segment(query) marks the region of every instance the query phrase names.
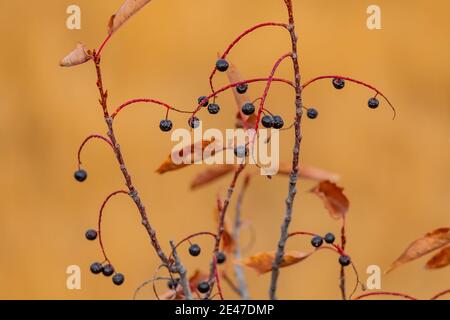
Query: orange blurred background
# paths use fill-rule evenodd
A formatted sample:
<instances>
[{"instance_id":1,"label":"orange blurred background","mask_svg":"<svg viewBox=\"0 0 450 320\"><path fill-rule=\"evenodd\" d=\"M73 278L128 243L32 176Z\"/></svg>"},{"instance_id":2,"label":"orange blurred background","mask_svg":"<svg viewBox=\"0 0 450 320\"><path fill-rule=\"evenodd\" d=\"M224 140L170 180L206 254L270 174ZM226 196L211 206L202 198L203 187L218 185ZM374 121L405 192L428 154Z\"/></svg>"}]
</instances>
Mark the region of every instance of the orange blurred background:
<instances>
[{"instance_id":1,"label":"orange blurred background","mask_svg":"<svg viewBox=\"0 0 450 320\"><path fill-rule=\"evenodd\" d=\"M2 50L0 64L1 127L2 150L0 164L3 169L0 208L0 299L129 299L138 285L151 277L158 263L134 205L127 197L118 197L109 203L104 216L104 242L116 269L126 275L125 285L116 288L109 279L89 274L89 264L102 258L98 244L85 241L84 230L96 226L98 208L107 194L123 187L123 180L112 153L104 144L95 141L86 148L83 161L90 178L82 185L72 178L76 165L76 151L83 138L92 133L106 133L99 105L92 63L69 69L60 68L57 63L80 40L93 49L103 40L109 16L116 11L122 1L53 0L31 1L18 0L0 2ZM376 264L385 269L416 238L438 227L449 226L450 148L450 81L449 2L444 0L376 1L382 11L382 31L368 31L366 9L373 1L294 1L299 33L302 70L304 80L323 74L348 75L372 83L390 97L399 112L395 122L385 102L376 112L367 108L368 90L349 84L344 91L335 91L328 80L312 86L304 93L305 104L320 109L320 116L315 122L305 119L301 161L338 173L352 206L348 215L348 250L365 281L367 265ZM154 97L184 108L193 108L197 97L208 92L208 76L217 54L243 30L259 22L286 20L286 12L282 0L195 0L154 0L115 35L103 54L104 80L110 94L110 107L134 97ZM157 128L165 110L148 105L137 105L117 118L116 131L131 173L149 211L150 219L166 251L169 242L199 231L215 231L215 223L212 217L216 193L225 191L230 177L195 192L189 190L190 181L203 167L195 166L161 176L154 172L174 144ZM271 180L260 177L252 181L244 206L244 217L251 221L256 235L255 243L245 254L275 250L287 192L287 179L279 176ZM295 266L282 270L279 286L279 299L339 299L337 256L325 252ZM277 58L290 49L288 34L281 30L263 29L245 39L229 57L247 77L267 76ZM426 258L409 264L382 278L382 290L399 291L425 298L450 287L450 268L430 272L424 269ZM338 233L340 225L329 217L319 199L307 192L315 183L301 180L291 230ZM270 108L288 119L292 119L294 98L289 88L274 84L267 103ZM219 98L223 109L219 116L201 115L207 127L230 128L234 125L235 104L230 92ZM198 258L189 257L186 247L180 252L184 263L190 272L198 268L207 270L212 242L203 238L198 241L205 253ZM252 298L267 298L270 275L257 276L252 270L246 270ZM82 12L82 30L69 30L65 27L66 9L71 4L80 5ZM66 267L78 264L82 269L82 290L66 290ZM282 133L282 157L287 162L291 156L293 131ZM288 249L310 250L308 242L298 239L289 243ZM186 115L172 114L174 125L186 127ZM285 63L278 72L281 77L292 78L290 63ZM154 299L151 287L142 290L138 298ZM256 99L263 88L261 84L251 86L250 94ZM217 85L228 83L226 77L220 73L216 79ZM237 298L225 284L226 298ZM354 287L354 278L349 270L349 290ZM249 233L244 231L243 244L249 241ZM160 293L166 289L163 282L158 286Z\"/></svg>"}]
</instances>

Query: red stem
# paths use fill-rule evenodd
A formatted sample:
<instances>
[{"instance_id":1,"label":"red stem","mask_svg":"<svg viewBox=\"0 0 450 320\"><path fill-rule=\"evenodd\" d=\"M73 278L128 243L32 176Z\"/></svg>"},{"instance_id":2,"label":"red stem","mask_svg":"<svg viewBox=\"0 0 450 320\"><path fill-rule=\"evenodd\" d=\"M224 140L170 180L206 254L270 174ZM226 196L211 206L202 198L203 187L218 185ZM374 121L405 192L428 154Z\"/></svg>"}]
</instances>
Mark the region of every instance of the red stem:
<instances>
[{"instance_id":1,"label":"red stem","mask_svg":"<svg viewBox=\"0 0 450 320\"><path fill-rule=\"evenodd\" d=\"M106 142L107 143L113 148L113 146L110 140L107 138L103 136L95 134L88 136L82 143L79 148L77 158L78 156L78 168L80 169L82 163L81 158L81 153L85 145L89 140L94 139L100 139Z\"/></svg>"},{"instance_id":2,"label":"red stem","mask_svg":"<svg viewBox=\"0 0 450 320\"><path fill-rule=\"evenodd\" d=\"M361 85L370 89L376 92L377 95L381 95L389 105L393 111L394 115L393 118L395 119L396 115L396 111L394 107L388 98L379 90L371 85L359 80L358 80L348 77L336 75L326 75L324 76L320 76L310 80L304 84L302 85L302 89L304 89L311 84L317 81L325 79L332 79L337 78L342 79Z\"/></svg>"},{"instance_id":3,"label":"red stem","mask_svg":"<svg viewBox=\"0 0 450 320\"><path fill-rule=\"evenodd\" d=\"M437 294L430 299L431 300L436 300L445 295L450 293L450 289L448 290L446 290Z\"/></svg>"},{"instance_id":4,"label":"red stem","mask_svg":"<svg viewBox=\"0 0 450 320\"><path fill-rule=\"evenodd\" d=\"M371 292L373 293L369 293L363 294L354 298L353 300L360 300L367 297L374 296L382 295L393 296L401 297L408 300L418 300L417 298L410 296L406 294L394 292Z\"/></svg>"},{"instance_id":5,"label":"red stem","mask_svg":"<svg viewBox=\"0 0 450 320\"><path fill-rule=\"evenodd\" d=\"M221 300L225 300L224 299L222 291L221 284L218 272L217 263L217 258L215 254L213 258L213 263L214 273L216 281L217 287L218 292L221 299Z\"/></svg>"},{"instance_id":6,"label":"red stem","mask_svg":"<svg viewBox=\"0 0 450 320\"><path fill-rule=\"evenodd\" d=\"M235 45L244 37L257 29L264 27L273 26L277 26L285 28L287 28L287 25L283 23L269 22L265 22L267 23L262 23L254 26L246 30L241 34L230 44L221 57L221 59L225 59ZM215 74L217 70L215 67L209 78L210 88L211 86L211 91L214 92L213 79Z\"/></svg>"},{"instance_id":7,"label":"red stem","mask_svg":"<svg viewBox=\"0 0 450 320\"><path fill-rule=\"evenodd\" d=\"M292 57L292 53L290 52L285 54L278 59L273 67L267 82L266 87L261 98L260 105L257 116L257 118L255 126L255 132L257 133L258 131L259 123L266 99L272 83L275 73L280 65L286 58L291 57Z\"/></svg>"},{"instance_id":8,"label":"red stem","mask_svg":"<svg viewBox=\"0 0 450 320\"><path fill-rule=\"evenodd\" d=\"M98 233L99 243L105 260L109 263L111 263L108 257L107 256L105 248L103 244L102 238L101 225L103 213L103 211L106 205L111 198L116 195L121 194L127 194L128 196L128 192L124 190L119 190L114 192L107 196L107 197L102 204L99 212L98 223Z\"/></svg>"},{"instance_id":9,"label":"red stem","mask_svg":"<svg viewBox=\"0 0 450 320\"><path fill-rule=\"evenodd\" d=\"M183 239L176 244L174 248L176 250L179 246L185 242L190 240L196 237L204 235L208 235L214 238L216 238L216 234L209 232L200 232L193 234ZM172 253L169 257L169 260L172 256Z\"/></svg>"},{"instance_id":10,"label":"red stem","mask_svg":"<svg viewBox=\"0 0 450 320\"><path fill-rule=\"evenodd\" d=\"M104 48L110 39L111 39L112 35L113 34L108 34L108 35L104 40L96 52L95 56L94 54L95 59L101 58L100 57L101 53Z\"/></svg>"}]
</instances>

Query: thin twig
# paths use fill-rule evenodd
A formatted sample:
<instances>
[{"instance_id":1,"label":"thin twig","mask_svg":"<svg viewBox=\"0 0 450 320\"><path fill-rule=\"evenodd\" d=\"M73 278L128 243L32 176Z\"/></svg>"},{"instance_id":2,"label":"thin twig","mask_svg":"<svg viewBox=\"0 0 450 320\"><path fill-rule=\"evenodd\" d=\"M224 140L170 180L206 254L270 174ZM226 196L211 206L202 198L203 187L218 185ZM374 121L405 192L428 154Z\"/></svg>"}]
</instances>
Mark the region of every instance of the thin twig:
<instances>
[{"instance_id":1,"label":"thin twig","mask_svg":"<svg viewBox=\"0 0 450 320\"><path fill-rule=\"evenodd\" d=\"M281 235L279 240L275 258L272 268L272 274L269 295L271 299L276 299L277 282L279 275L279 268L284 256L286 242L289 232L289 226L292 220L293 204L297 191L296 187L297 185L300 147L302 138L301 129L301 122L303 111L302 92L300 68L298 58L297 42L298 40L295 30L295 23L293 14L292 1L290 0L285 0L289 18L289 25L288 29L290 33L292 48L292 56L295 79L295 89L296 93L295 104L296 113L295 122L295 138L293 151L292 168L290 175L288 193L286 201L285 217L281 229Z\"/></svg>"},{"instance_id":2,"label":"thin twig","mask_svg":"<svg viewBox=\"0 0 450 320\"><path fill-rule=\"evenodd\" d=\"M211 263L211 267L209 280L210 286L210 290L206 297L209 298L213 289L215 278L216 270L217 266L214 262L218 253L220 249L220 245L224 230L225 218L227 210L233 194L236 183L240 175L244 169L245 165L241 163L236 169L231 182L228 188L227 195L222 205L219 216L219 222L218 231L216 235L216 239L214 248L213 253L213 260Z\"/></svg>"},{"instance_id":3,"label":"thin twig","mask_svg":"<svg viewBox=\"0 0 450 320\"><path fill-rule=\"evenodd\" d=\"M449 289L447 290L446 290L437 294L430 299L431 300L436 300L445 295L450 293L450 289Z\"/></svg>"},{"instance_id":4,"label":"thin twig","mask_svg":"<svg viewBox=\"0 0 450 320\"><path fill-rule=\"evenodd\" d=\"M169 261L163 251L156 236L156 232L149 222L145 207L141 200L137 190L133 184L132 179L125 164L121 150L116 138L113 127L113 121L109 114L107 102L108 94L103 85L102 75L99 55L94 53L94 61L96 70L97 80L96 84L99 92L100 98L99 102L102 108L104 117L108 130L108 135L112 145L117 160L125 180L125 183L129 191L129 194L135 203L141 216L141 223L145 228L150 238L151 243L163 264L170 265Z\"/></svg>"},{"instance_id":5,"label":"thin twig","mask_svg":"<svg viewBox=\"0 0 450 320\"><path fill-rule=\"evenodd\" d=\"M342 299L343 300L347 300L346 289L346 283L345 270L344 266L340 266L340 276L339 285L341 293ZM346 240L346 236L345 229L346 221L345 214L342 218L341 237L341 247L345 252Z\"/></svg>"},{"instance_id":6,"label":"thin twig","mask_svg":"<svg viewBox=\"0 0 450 320\"><path fill-rule=\"evenodd\" d=\"M187 274L186 270L183 265L182 265L179 257L177 253L175 245L173 241L170 241L170 245L172 249L172 253L175 263L176 272L180 275L180 283L182 287L184 295L186 300L193 300L192 292L191 291L189 281L187 278Z\"/></svg>"},{"instance_id":7,"label":"thin twig","mask_svg":"<svg viewBox=\"0 0 450 320\"><path fill-rule=\"evenodd\" d=\"M371 292L373 293L369 293L363 294L354 298L353 300L359 300L363 299L367 297L374 296L384 296L382 295L389 296L395 296L403 298L409 300L418 300L417 298L410 296L406 294L394 292Z\"/></svg>"},{"instance_id":8,"label":"thin twig","mask_svg":"<svg viewBox=\"0 0 450 320\"><path fill-rule=\"evenodd\" d=\"M250 175L247 175L242 186L237 198L235 213L236 211L232 236L234 243L234 247L233 254L235 259L237 260L241 259L240 232L242 223L242 205L244 197L250 181ZM237 264L234 264L234 271L237 282L237 291L241 298L245 300L249 300L250 298L245 277L244 271L241 265Z\"/></svg>"}]
</instances>

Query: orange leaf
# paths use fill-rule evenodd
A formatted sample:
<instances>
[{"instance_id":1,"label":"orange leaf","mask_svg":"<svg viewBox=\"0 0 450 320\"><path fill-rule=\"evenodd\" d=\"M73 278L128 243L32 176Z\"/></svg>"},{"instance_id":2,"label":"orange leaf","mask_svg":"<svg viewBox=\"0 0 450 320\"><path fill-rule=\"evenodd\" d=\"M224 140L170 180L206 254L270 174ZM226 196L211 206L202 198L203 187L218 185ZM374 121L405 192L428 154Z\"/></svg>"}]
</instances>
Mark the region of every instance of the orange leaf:
<instances>
[{"instance_id":1,"label":"orange leaf","mask_svg":"<svg viewBox=\"0 0 450 320\"><path fill-rule=\"evenodd\" d=\"M135 14L147 4L152 0L126 0L114 15L110 19L108 27L109 34L111 34L118 30L119 28Z\"/></svg>"},{"instance_id":2,"label":"orange leaf","mask_svg":"<svg viewBox=\"0 0 450 320\"><path fill-rule=\"evenodd\" d=\"M191 189L193 190L199 187L203 186L216 180L220 178L233 171L234 167L233 165L218 165L216 166L210 167L207 169L203 171L195 177L191 184Z\"/></svg>"},{"instance_id":3,"label":"orange leaf","mask_svg":"<svg viewBox=\"0 0 450 320\"><path fill-rule=\"evenodd\" d=\"M386 272L387 273L391 271L401 265L419 258L435 250L442 248L450 243L450 228L441 228L427 234L423 237L418 239L411 243L401 256L396 260Z\"/></svg>"},{"instance_id":4,"label":"orange leaf","mask_svg":"<svg viewBox=\"0 0 450 320\"><path fill-rule=\"evenodd\" d=\"M336 181L340 178L338 174L326 171L322 169L313 166L305 165L299 165L299 175L301 178L320 181L328 180L331 181ZM285 175L289 175L292 169L292 165L288 163L281 163L279 169L278 174Z\"/></svg>"},{"instance_id":5,"label":"orange leaf","mask_svg":"<svg viewBox=\"0 0 450 320\"><path fill-rule=\"evenodd\" d=\"M241 111L242 106L246 103L251 101L247 94L239 94L234 87L233 92L238 110L237 117L236 128L243 128L244 126L243 121L245 121L250 127L254 127L257 117L255 114L248 116L244 115ZM237 68L234 64L230 63L229 69L227 71L227 75L230 83L237 83L245 80Z\"/></svg>"},{"instance_id":6,"label":"orange leaf","mask_svg":"<svg viewBox=\"0 0 450 320\"><path fill-rule=\"evenodd\" d=\"M183 168L192 164L196 161L203 158L203 151L215 140L203 140L185 147L179 150L172 152L164 162L160 166L155 172L162 174L171 171L177 170ZM172 159L187 160L186 163L175 163Z\"/></svg>"},{"instance_id":7,"label":"orange leaf","mask_svg":"<svg viewBox=\"0 0 450 320\"><path fill-rule=\"evenodd\" d=\"M263 274L272 271L272 265L275 259L275 252L263 252L244 259L238 260L234 262L254 269L260 274ZM281 263L279 267L286 267L297 263L304 260L312 254L310 252L309 254L296 251L286 252Z\"/></svg>"},{"instance_id":8,"label":"orange leaf","mask_svg":"<svg viewBox=\"0 0 450 320\"><path fill-rule=\"evenodd\" d=\"M447 266L450 265L450 246L447 246L440 251L429 260L426 265L426 268L431 269L439 269Z\"/></svg>"},{"instance_id":9,"label":"orange leaf","mask_svg":"<svg viewBox=\"0 0 450 320\"><path fill-rule=\"evenodd\" d=\"M82 43L78 43L75 49L66 56L60 61L60 66L65 67L69 67L78 65L82 64L86 62L92 58L89 54L85 47Z\"/></svg>"},{"instance_id":10,"label":"orange leaf","mask_svg":"<svg viewBox=\"0 0 450 320\"><path fill-rule=\"evenodd\" d=\"M339 219L344 217L347 212L349 208L349 201L343 192L343 188L337 186L336 184L329 181L322 181L315 188L310 191L314 193L322 199L326 208L334 219Z\"/></svg>"}]
</instances>

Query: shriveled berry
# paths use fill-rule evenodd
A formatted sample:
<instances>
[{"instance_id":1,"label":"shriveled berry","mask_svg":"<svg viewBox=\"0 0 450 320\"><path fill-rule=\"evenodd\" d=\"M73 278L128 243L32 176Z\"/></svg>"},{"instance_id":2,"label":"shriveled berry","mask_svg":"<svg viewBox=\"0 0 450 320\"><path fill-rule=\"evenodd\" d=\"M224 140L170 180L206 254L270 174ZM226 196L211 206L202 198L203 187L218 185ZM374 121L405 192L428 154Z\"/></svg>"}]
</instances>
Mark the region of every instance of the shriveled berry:
<instances>
[{"instance_id":1,"label":"shriveled berry","mask_svg":"<svg viewBox=\"0 0 450 320\"><path fill-rule=\"evenodd\" d=\"M378 108L379 104L379 100L378 99L373 97L369 99L368 104L369 108L374 109Z\"/></svg>"},{"instance_id":2,"label":"shriveled berry","mask_svg":"<svg viewBox=\"0 0 450 320\"><path fill-rule=\"evenodd\" d=\"M318 111L314 108L310 108L307 110L307 114L308 118L313 119L317 118L318 116Z\"/></svg>"},{"instance_id":3,"label":"shriveled berry","mask_svg":"<svg viewBox=\"0 0 450 320\"><path fill-rule=\"evenodd\" d=\"M334 78L332 82L334 87L339 90L343 89L345 86L345 80L341 78Z\"/></svg>"},{"instance_id":4,"label":"shriveled berry","mask_svg":"<svg viewBox=\"0 0 450 320\"><path fill-rule=\"evenodd\" d=\"M165 119L160 121L160 125L159 126L161 131L166 132L170 131L172 129L173 125L171 120Z\"/></svg>"},{"instance_id":5,"label":"shriveled berry","mask_svg":"<svg viewBox=\"0 0 450 320\"><path fill-rule=\"evenodd\" d=\"M87 178L87 172L85 170L81 169L79 170L78 170L74 173L74 177L78 182L82 182L86 180Z\"/></svg>"},{"instance_id":6,"label":"shriveled berry","mask_svg":"<svg viewBox=\"0 0 450 320\"><path fill-rule=\"evenodd\" d=\"M330 244L334 243L335 239L335 235L332 233L327 233L324 238L326 243Z\"/></svg>"},{"instance_id":7,"label":"shriveled berry","mask_svg":"<svg viewBox=\"0 0 450 320\"><path fill-rule=\"evenodd\" d=\"M189 118L188 123L190 127L194 129L199 127L200 123L200 122L199 118L198 118L194 116L194 117Z\"/></svg>"},{"instance_id":8,"label":"shriveled berry","mask_svg":"<svg viewBox=\"0 0 450 320\"><path fill-rule=\"evenodd\" d=\"M272 128L274 124L274 120L272 116L268 115L266 115L262 117L261 121L262 125L266 128Z\"/></svg>"},{"instance_id":9,"label":"shriveled berry","mask_svg":"<svg viewBox=\"0 0 450 320\"><path fill-rule=\"evenodd\" d=\"M216 258L217 263L220 264L224 263L226 261L226 257L225 253L221 252L218 252Z\"/></svg>"},{"instance_id":10,"label":"shriveled berry","mask_svg":"<svg viewBox=\"0 0 450 320\"><path fill-rule=\"evenodd\" d=\"M208 282L204 281L205 282L200 282L197 287L197 288L199 292L204 294L208 292L209 292L210 288L210 286Z\"/></svg>"},{"instance_id":11,"label":"shriveled berry","mask_svg":"<svg viewBox=\"0 0 450 320\"><path fill-rule=\"evenodd\" d=\"M273 117L273 128L278 129L279 129L283 128L284 124L284 121L280 116L276 115L274 116Z\"/></svg>"},{"instance_id":12,"label":"shriveled berry","mask_svg":"<svg viewBox=\"0 0 450 320\"><path fill-rule=\"evenodd\" d=\"M101 263L97 262L93 262L95 263L92 263L90 267L90 271L94 274L98 274L102 272L103 271L103 267Z\"/></svg>"},{"instance_id":13,"label":"shriveled berry","mask_svg":"<svg viewBox=\"0 0 450 320\"><path fill-rule=\"evenodd\" d=\"M242 83L236 86L236 91L240 94L245 94L247 92L248 88L248 84L246 83Z\"/></svg>"},{"instance_id":14,"label":"shriveled berry","mask_svg":"<svg viewBox=\"0 0 450 320\"><path fill-rule=\"evenodd\" d=\"M351 261L350 257L345 255L341 255L339 258L339 264L340 262L341 266L345 266L343 267L350 265Z\"/></svg>"},{"instance_id":15,"label":"shriveled berry","mask_svg":"<svg viewBox=\"0 0 450 320\"><path fill-rule=\"evenodd\" d=\"M103 270L102 271L103 275L108 277L112 275L114 272L114 267L110 264L106 264L108 265L103 266Z\"/></svg>"},{"instance_id":16,"label":"shriveled berry","mask_svg":"<svg viewBox=\"0 0 450 320\"><path fill-rule=\"evenodd\" d=\"M176 289L177 285L178 287L179 279L177 278L173 279L168 280L167 284L168 288L172 290Z\"/></svg>"},{"instance_id":17,"label":"shriveled berry","mask_svg":"<svg viewBox=\"0 0 450 320\"><path fill-rule=\"evenodd\" d=\"M190 255L195 257L199 255L200 255L201 251L201 250L200 246L196 244L192 244L189 248L189 251Z\"/></svg>"},{"instance_id":18,"label":"shriveled berry","mask_svg":"<svg viewBox=\"0 0 450 320\"><path fill-rule=\"evenodd\" d=\"M312 246L316 248L320 247L323 243L323 238L319 236L316 236L312 238L311 242Z\"/></svg>"},{"instance_id":19,"label":"shriveled berry","mask_svg":"<svg viewBox=\"0 0 450 320\"><path fill-rule=\"evenodd\" d=\"M219 72L224 72L228 70L229 66L229 63L224 59L219 59L218 61L217 59L216 66L217 70L221 71Z\"/></svg>"},{"instance_id":20,"label":"shriveled berry","mask_svg":"<svg viewBox=\"0 0 450 320\"><path fill-rule=\"evenodd\" d=\"M97 237L97 231L93 229L90 229L86 231L85 236L88 240L92 241L96 239Z\"/></svg>"},{"instance_id":21,"label":"shriveled berry","mask_svg":"<svg viewBox=\"0 0 450 320\"><path fill-rule=\"evenodd\" d=\"M206 96L202 96L198 98L198 104L204 106L202 107L207 107L209 103L209 101L207 97Z\"/></svg>"},{"instance_id":22,"label":"shriveled berry","mask_svg":"<svg viewBox=\"0 0 450 320\"><path fill-rule=\"evenodd\" d=\"M113 276L112 280L114 284L118 286L122 285L125 279L123 274L119 273L117 273Z\"/></svg>"},{"instance_id":23,"label":"shriveled berry","mask_svg":"<svg viewBox=\"0 0 450 320\"><path fill-rule=\"evenodd\" d=\"M217 104L213 103L208 105L208 112L211 114L215 114L219 113L220 109L220 106Z\"/></svg>"},{"instance_id":24,"label":"shriveled berry","mask_svg":"<svg viewBox=\"0 0 450 320\"><path fill-rule=\"evenodd\" d=\"M251 115L255 112L255 108L254 104L250 103L246 103L242 106L242 110L243 114L247 115Z\"/></svg>"},{"instance_id":25,"label":"shriveled berry","mask_svg":"<svg viewBox=\"0 0 450 320\"><path fill-rule=\"evenodd\" d=\"M248 148L244 145L239 145L241 146L237 146L234 150L234 153L237 158L245 158L248 154Z\"/></svg>"}]
</instances>

